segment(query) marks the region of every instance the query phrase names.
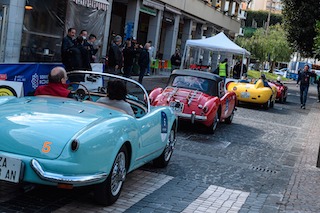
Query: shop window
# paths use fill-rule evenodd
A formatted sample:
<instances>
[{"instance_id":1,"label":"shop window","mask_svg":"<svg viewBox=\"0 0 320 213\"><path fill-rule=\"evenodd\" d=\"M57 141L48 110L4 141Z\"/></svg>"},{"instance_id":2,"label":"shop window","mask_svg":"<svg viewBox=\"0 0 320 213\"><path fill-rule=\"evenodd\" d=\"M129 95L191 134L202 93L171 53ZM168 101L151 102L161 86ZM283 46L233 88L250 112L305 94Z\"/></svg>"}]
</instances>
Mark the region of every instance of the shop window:
<instances>
[{"instance_id":1,"label":"shop window","mask_svg":"<svg viewBox=\"0 0 320 213\"><path fill-rule=\"evenodd\" d=\"M20 62L61 62L61 57L60 53L61 49L61 42L64 35L64 24L66 17L67 0L29 0L28 4L32 6L33 9L25 10L23 25L22 42L20 54Z\"/></svg>"}]
</instances>

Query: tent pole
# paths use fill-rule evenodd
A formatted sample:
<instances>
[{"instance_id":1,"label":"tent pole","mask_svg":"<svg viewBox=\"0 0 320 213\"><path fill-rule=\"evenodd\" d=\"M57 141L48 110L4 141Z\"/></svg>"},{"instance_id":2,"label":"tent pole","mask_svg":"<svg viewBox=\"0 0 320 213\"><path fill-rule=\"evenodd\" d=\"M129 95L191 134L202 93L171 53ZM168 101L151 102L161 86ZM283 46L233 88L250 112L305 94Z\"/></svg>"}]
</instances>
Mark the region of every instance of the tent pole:
<instances>
[{"instance_id":1,"label":"tent pole","mask_svg":"<svg viewBox=\"0 0 320 213\"><path fill-rule=\"evenodd\" d=\"M186 55L186 51L188 47L188 45L186 44L184 49L182 58L180 66L180 70L184 68L183 67L185 62Z\"/></svg>"},{"instance_id":2,"label":"tent pole","mask_svg":"<svg viewBox=\"0 0 320 213\"><path fill-rule=\"evenodd\" d=\"M243 65L244 57L244 53L242 56L241 66L240 79L242 77L243 73Z\"/></svg>"}]
</instances>

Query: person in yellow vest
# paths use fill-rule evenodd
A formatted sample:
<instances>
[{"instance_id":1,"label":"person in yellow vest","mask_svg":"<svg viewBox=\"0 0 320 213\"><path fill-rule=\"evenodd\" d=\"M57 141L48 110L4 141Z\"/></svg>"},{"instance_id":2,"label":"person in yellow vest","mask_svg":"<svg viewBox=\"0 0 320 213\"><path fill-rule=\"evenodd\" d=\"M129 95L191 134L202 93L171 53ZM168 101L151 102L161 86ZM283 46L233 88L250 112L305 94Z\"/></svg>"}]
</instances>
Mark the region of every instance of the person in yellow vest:
<instances>
[{"instance_id":1,"label":"person in yellow vest","mask_svg":"<svg viewBox=\"0 0 320 213\"><path fill-rule=\"evenodd\" d=\"M225 80L228 75L228 59L226 58L221 62L219 63L218 70L218 75L224 79L224 82Z\"/></svg>"}]
</instances>

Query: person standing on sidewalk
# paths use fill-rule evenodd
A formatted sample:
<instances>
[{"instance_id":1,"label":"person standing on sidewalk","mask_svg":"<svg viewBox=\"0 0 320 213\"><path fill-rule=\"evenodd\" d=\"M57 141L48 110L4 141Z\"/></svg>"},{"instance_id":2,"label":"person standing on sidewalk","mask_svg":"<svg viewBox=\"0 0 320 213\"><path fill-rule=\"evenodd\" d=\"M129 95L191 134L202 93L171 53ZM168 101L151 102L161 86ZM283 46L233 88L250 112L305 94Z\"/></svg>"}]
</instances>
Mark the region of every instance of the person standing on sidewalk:
<instances>
[{"instance_id":1,"label":"person standing on sidewalk","mask_svg":"<svg viewBox=\"0 0 320 213\"><path fill-rule=\"evenodd\" d=\"M300 82L300 100L301 106L299 106L303 109L305 109L306 102L307 98L310 81L311 76L312 77L316 77L316 74L309 71L310 68L309 65L305 65L303 71L302 71L298 74L297 85L298 86Z\"/></svg>"},{"instance_id":2,"label":"person standing on sidewalk","mask_svg":"<svg viewBox=\"0 0 320 213\"><path fill-rule=\"evenodd\" d=\"M69 28L68 31L67 36L64 37L62 41L61 52L61 56L62 62L68 72L69 71L71 70L71 59L70 48L72 48L74 46L75 42L76 29L74 28Z\"/></svg>"},{"instance_id":3,"label":"person standing on sidewalk","mask_svg":"<svg viewBox=\"0 0 320 213\"><path fill-rule=\"evenodd\" d=\"M218 66L218 74L222 79L223 77L225 83L226 79L227 75L228 77L228 59L226 58L225 57L224 61L220 62Z\"/></svg>"},{"instance_id":4,"label":"person standing on sidewalk","mask_svg":"<svg viewBox=\"0 0 320 213\"><path fill-rule=\"evenodd\" d=\"M148 66L146 75L148 76L150 75L152 60L153 62L154 47L153 45L152 47L152 41L148 41L148 42L150 45L149 50L148 48L149 58L149 64Z\"/></svg>"},{"instance_id":5,"label":"person standing on sidewalk","mask_svg":"<svg viewBox=\"0 0 320 213\"><path fill-rule=\"evenodd\" d=\"M139 83L142 84L142 81L144 76L146 72L150 61L149 56L149 52L148 52L150 45L149 43L146 43L143 49L140 53L139 59L138 61L140 68L139 79Z\"/></svg>"},{"instance_id":6,"label":"person standing on sidewalk","mask_svg":"<svg viewBox=\"0 0 320 213\"><path fill-rule=\"evenodd\" d=\"M122 53L120 49L120 46L122 42L122 37L118 35L114 37L114 39L109 50L108 59L108 65L109 67L108 72L112 74L120 74L121 71L120 70L122 66L123 61L122 60Z\"/></svg>"},{"instance_id":7,"label":"person standing on sidewalk","mask_svg":"<svg viewBox=\"0 0 320 213\"><path fill-rule=\"evenodd\" d=\"M172 55L170 60L171 60L172 71L176 69L179 69L181 64L181 60L180 51L178 48L174 51L176 52Z\"/></svg>"},{"instance_id":8,"label":"person standing on sidewalk","mask_svg":"<svg viewBox=\"0 0 320 213\"><path fill-rule=\"evenodd\" d=\"M134 60L136 53L135 47L132 47L132 43L131 40L127 40L126 42L126 46L123 50L122 52L123 56L123 61L124 59L123 65L124 65L123 69L124 73L124 77L130 78L131 76L132 69L134 62Z\"/></svg>"}]
</instances>

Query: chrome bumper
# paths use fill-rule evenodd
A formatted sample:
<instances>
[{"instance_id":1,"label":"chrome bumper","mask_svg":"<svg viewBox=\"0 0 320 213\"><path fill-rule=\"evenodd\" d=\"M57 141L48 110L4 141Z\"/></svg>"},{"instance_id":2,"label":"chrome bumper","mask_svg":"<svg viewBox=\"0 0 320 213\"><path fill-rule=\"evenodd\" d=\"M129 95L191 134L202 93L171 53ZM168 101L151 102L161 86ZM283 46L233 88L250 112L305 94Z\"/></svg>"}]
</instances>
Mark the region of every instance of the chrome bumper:
<instances>
[{"instance_id":1,"label":"chrome bumper","mask_svg":"<svg viewBox=\"0 0 320 213\"><path fill-rule=\"evenodd\" d=\"M194 111L190 114L182 113L176 113L176 114L179 118L191 120L192 124L193 123L196 121L207 121L207 116L204 116L196 115Z\"/></svg>"},{"instance_id":2,"label":"chrome bumper","mask_svg":"<svg viewBox=\"0 0 320 213\"><path fill-rule=\"evenodd\" d=\"M43 169L37 160L33 159L32 159L30 163L32 168L41 179L44 180L52 182L68 184L84 184L96 182L100 180L106 179L108 175L107 173L103 173L90 175L72 176L66 176L62 174L53 173L44 171Z\"/></svg>"}]
</instances>

